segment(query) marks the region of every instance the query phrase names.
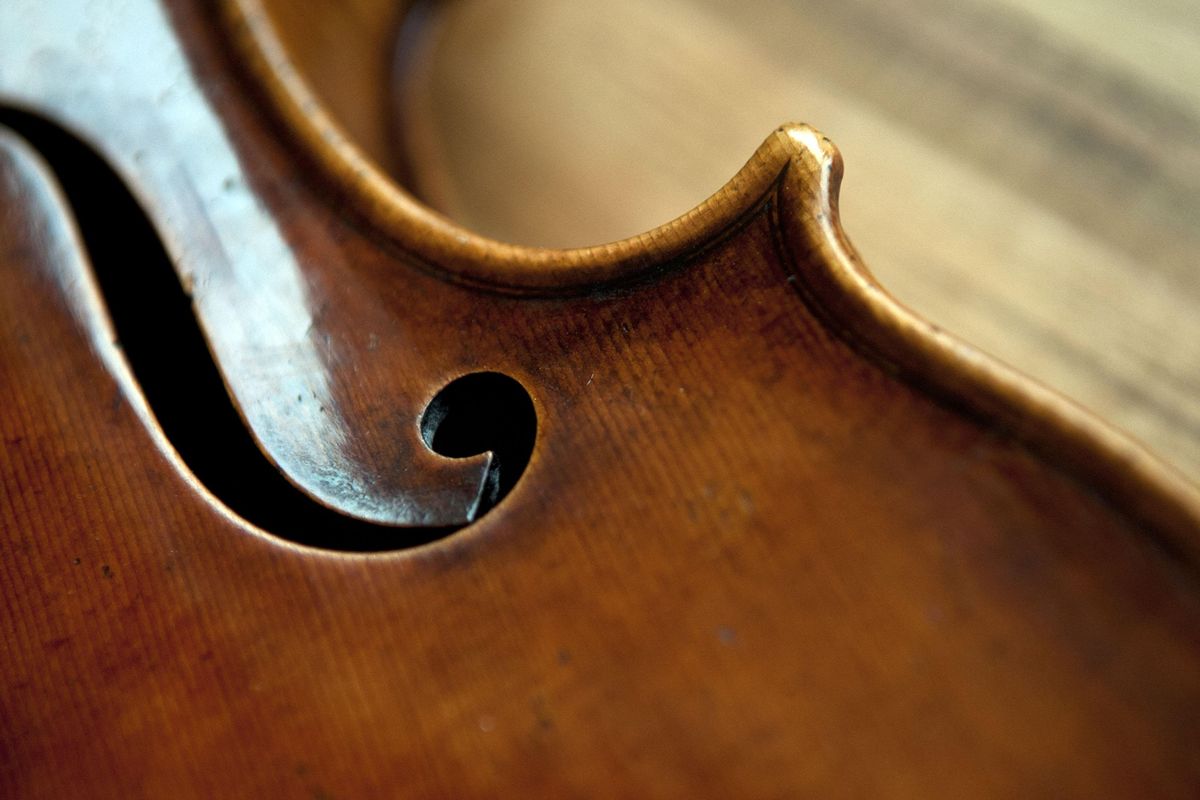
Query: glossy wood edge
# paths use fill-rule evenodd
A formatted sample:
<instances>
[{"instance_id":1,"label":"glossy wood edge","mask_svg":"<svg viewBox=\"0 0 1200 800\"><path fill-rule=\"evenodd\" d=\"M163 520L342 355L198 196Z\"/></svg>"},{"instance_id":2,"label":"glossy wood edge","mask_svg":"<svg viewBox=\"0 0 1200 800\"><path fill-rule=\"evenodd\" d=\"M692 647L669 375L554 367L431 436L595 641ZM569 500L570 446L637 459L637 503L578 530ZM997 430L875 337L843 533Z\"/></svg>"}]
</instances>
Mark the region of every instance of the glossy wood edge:
<instances>
[{"instance_id":1,"label":"glossy wood edge","mask_svg":"<svg viewBox=\"0 0 1200 800\"><path fill-rule=\"evenodd\" d=\"M296 68L260 0L218 0L218 9L233 49L255 86L284 125L290 141L310 157L355 213L399 248L450 280L523 295L578 294L602 285L625 280L700 250L752 209L772 187L788 158L787 148L770 139L731 180L714 195L680 217L651 231L617 242L567 250L519 246L482 237L438 214L402 188L352 142Z\"/></svg>"},{"instance_id":2,"label":"glossy wood edge","mask_svg":"<svg viewBox=\"0 0 1200 800\"><path fill-rule=\"evenodd\" d=\"M983 425L1015 437L1048 463L1074 476L1124 514L1159 533L1158 545L1187 561L1193 570L1200 568L1200 489L1125 433L1114 428L1080 406L1015 369L957 339L898 302L872 277L843 231L838 214L838 199L844 164L832 142L809 128L787 127L773 135L794 141L789 177L780 182L775 224L780 258L792 266L790 280L813 313L840 336L874 362L976 418Z\"/></svg>"},{"instance_id":3,"label":"glossy wood edge","mask_svg":"<svg viewBox=\"0 0 1200 800\"><path fill-rule=\"evenodd\" d=\"M776 130L726 185L703 203L673 221L635 237L594 247L566 250L521 247L480 237L430 210L397 185L356 148L322 106L291 61L259 0L221 0L221 9L238 53L297 143L316 155L319 165L354 209L398 246L454 280L502 290L535 293L570 293L633 277L700 250L718 238L776 187L780 209L775 222L784 239L781 256L793 266L792 282L822 319L858 348L951 403L963 405L983 421L1014 434L1052 463L1059 463L1097 489L1114 504L1161 531L1195 563L1200 563L1200 490L1131 439L1059 395L943 332L894 300L870 275L842 230L837 209L843 161L829 140L805 125L788 125ZM818 257L797 263L805 250Z\"/></svg>"}]
</instances>

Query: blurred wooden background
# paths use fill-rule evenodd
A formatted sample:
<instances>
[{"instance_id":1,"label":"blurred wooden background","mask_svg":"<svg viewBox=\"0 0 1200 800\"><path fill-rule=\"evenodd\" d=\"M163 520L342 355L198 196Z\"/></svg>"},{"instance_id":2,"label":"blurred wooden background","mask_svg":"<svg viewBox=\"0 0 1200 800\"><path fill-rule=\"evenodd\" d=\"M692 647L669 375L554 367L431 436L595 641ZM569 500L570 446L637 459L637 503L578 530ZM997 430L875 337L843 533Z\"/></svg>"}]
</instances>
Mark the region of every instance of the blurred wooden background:
<instances>
[{"instance_id":1,"label":"blurred wooden background","mask_svg":"<svg viewBox=\"0 0 1200 800\"><path fill-rule=\"evenodd\" d=\"M589 245L641 232L682 213L727 181L776 124L791 120L812 123L838 143L847 165L842 204L844 226L881 282L917 312L1084 404L1140 439L1195 480L1200 479L1200 3L1191 0L700 0L453 0L425 4L403 41L404 65L393 99L408 181L418 194L467 226L500 239L547 246ZM358 99L326 98L352 115ZM360 15L359 31L379 24Z\"/></svg>"}]
</instances>

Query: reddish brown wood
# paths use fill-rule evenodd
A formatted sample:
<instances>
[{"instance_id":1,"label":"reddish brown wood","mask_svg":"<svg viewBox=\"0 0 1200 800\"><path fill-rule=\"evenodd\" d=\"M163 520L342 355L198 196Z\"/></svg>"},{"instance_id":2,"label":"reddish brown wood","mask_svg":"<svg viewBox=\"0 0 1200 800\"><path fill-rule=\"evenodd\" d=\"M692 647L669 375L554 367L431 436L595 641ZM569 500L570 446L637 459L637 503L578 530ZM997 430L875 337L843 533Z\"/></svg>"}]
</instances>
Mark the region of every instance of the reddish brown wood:
<instances>
[{"instance_id":1,"label":"reddish brown wood","mask_svg":"<svg viewBox=\"0 0 1200 800\"><path fill-rule=\"evenodd\" d=\"M226 34L247 2L218 18L194 3L9 3L0 14L0 98L50 116L93 142L140 196L191 291L220 369L251 430L291 480L334 507L365 518L364 505L439 508L441 479L463 470L421 447L418 424L426 402L454 376L488 369L511 375L531 392L539 417L536 451L514 492L478 522L429 545L390 553L354 554L292 545L295 531L255 529L200 486L157 426L117 345L58 182L34 145L8 132L0 140L0 501L4 655L0 675L0 794L7 796L387 796L1192 795L1200 784L1200 523L1195 493L1118 435L899 309L863 272L836 223L837 154L815 131L793 126L776 133L728 188L689 217L638 239L590 251L527 251L474 238L376 184L351 182L354 154L340 143L318 150L287 109L293 97L235 58ZM293 422L289 379L327 387L332 423ZM352 488L322 495L312 482L336 466ZM290 356L304 368L282 376L274 369Z\"/></svg>"}]
</instances>

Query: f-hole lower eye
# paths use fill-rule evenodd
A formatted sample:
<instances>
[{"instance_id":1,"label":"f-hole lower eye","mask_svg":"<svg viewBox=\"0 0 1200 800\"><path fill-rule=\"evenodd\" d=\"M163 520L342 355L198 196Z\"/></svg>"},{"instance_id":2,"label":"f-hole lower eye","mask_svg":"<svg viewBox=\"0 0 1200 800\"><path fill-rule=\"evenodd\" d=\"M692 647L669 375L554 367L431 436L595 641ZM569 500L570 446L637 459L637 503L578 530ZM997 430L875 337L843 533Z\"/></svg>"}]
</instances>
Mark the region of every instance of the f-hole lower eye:
<instances>
[{"instance_id":1,"label":"f-hole lower eye","mask_svg":"<svg viewBox=\"0 0 1200 800\"><path fill-rule=\"evenodd\" d=\"M460 458L490 452L492 456L485 482L485 488L475 513L476 519L501 500L514 486L529 462L536 436L537 418L532 400L523 386L511 377L495 372L477 372L457 378L442 389L431 401L423 413L420 425L422 439L431 450L445 457Z\"/></svg>"}]
</instances>

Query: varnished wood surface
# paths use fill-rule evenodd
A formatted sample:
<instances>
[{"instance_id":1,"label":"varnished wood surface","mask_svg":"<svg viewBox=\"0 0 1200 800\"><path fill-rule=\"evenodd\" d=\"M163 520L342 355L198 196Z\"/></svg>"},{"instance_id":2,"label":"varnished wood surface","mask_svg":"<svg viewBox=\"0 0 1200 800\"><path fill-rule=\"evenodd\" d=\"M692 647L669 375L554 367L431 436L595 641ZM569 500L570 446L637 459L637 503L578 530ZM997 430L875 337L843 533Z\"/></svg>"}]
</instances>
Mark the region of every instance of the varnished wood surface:
<instances>
[{"instance_id":1,"label":"varnished wood surface","mask_svg":"<svg viewBox=\"0 0 1200 800\"><path fill-rule=\"evenodd\" d=\"M248 526L199 484L155 424L109 326L59 181L31 143L6 133L0 141L0 386L3 668L0 672L0 793L24 797L501 796L1190 796L1200 783L1200 593L1197 588L1198 502L1136 450L889 304L859 268L836 226L836 158L810 130L783 131L760 152L787 168L723 235L619 285L557 297L522 297L456 281L458 265L417 260L431 245L382 234L300 149L233 61L225 28L197 4L142 2L75 8L30 3L18 10L42 42L0 47L0 93L86 136L137 191L193 298L233 397L289 408L291 392L238 394L249 364L293 363L296 379L326 382L331 412L361 426L298 428L320 446L359 436L357 452L404 454L426 400L452 377L479 369L506 372L529 389L540 417L534 458L510 497L475 525L418 550L354 555L292 545L293 532ZM230 333L234 298L270 321L303 319L302 334L269 350ZM121 29L137 31L139 61L172 67L146 77L104 47ZM284 282L304 289L257 305L234 291ZM197 205L173 205L188 184ZM528 261L495 261L515 275Z\"/></svg>"},{"instance_id":2,"label":"varnished wood surface","mask_svg":"<svg viewBox=\"0 0 1200 800\"><path fill-rule=\"evenodd\" d=\"M882 2L667 0L656 3L466 0L437 5L399 114L419 191L466 225L505 240L532 244L583 245L631 235L688 209L727 180L770 128L788 119L812 123L836 141L849 162L842 210L848 230L873 270L900 299L964 338L1069 395L1141 439L1193 478L1200 481L1200 26L1197 5L1173 0L1099 2L1002 0Z\"/></svg>"},{"instance_id":3,"label":"varnished wood surface","mask_svg":"<svg viewBox=\"0 0 1200 800\"><path fill-rule=\"evenodd\" d=\"M1196 784L1196 601L1193 580L1099 503L1007 442L967 424L866 364L814 322L762 253L762 270L722 247L705 264L634 296L537 306L485 301L413 274L405 290L439 297L403 324L447 365L502 364L538 388L547 431L572 427L572 437L546 436L524 492L453 544L402 557L341 557L291 550L225 518L164 458L87 346L87 303L72 295L70 253L24 242L25 226L6 231L6 369L10 379L5 431L6 785L17 796L334 794L468 797L500 794L773 794L780 790L900 793L1171 793ZM61 217L28 150L6 143L6 187L51 238L64 239ZM425 315L461 314L487 325L486 307L524 323L488 350L438 347ZM714 364L743 362L766 330L787 357L716 385L708 379ZM626 442L668 441L663 458L631 465ZM605 370L569 357L579 351L618 355ZM765 327L759 311L775 294L788 310ZM111 399L99 405L70 388L83 380ZM359 291L397 291L389 269ZM554 359L536 344L549 333L568 346ZM139 501L124 503L105 486L127 487ZM21 298L40 298L36 318Z\"/></svg>"}]
</instances>

